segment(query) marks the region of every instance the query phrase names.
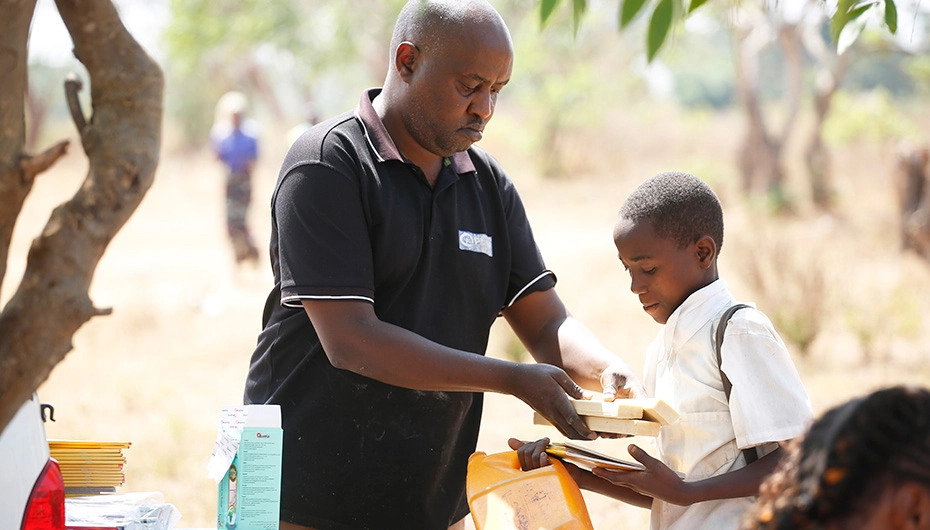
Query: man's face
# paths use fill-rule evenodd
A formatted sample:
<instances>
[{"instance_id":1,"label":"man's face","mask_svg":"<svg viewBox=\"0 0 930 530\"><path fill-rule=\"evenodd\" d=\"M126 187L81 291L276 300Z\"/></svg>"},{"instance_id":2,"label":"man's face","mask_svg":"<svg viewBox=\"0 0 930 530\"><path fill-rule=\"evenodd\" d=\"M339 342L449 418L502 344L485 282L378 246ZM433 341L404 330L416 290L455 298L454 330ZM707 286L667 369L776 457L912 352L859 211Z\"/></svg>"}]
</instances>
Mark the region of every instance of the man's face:
<instances>
[{"instance_id":1,"label":"man's face","mask_svg":"<svg viewBox=\"0 0 930 530\"><path fill-rule=\"evenodd\" d=\"M484 128L493 115L499 92L510 79L513 61L512 45L506 35L476 26L457 38L449 38L431 49L421 48L413 75L409 83L409 97L403 117L405 126L412 138L427 151L445 157L464 150L482 138Z\"/></svg>"},{"instance_id":2,"label":"man's face","mask_svg":"<svg viewBox=\"0 0 930 530\"><path fill-rule=\"evenodd\" d=\"M702 267L695 244L689 244L680 249L677 242L667 238L660 238L654 232L651 220L643 220L636 222L626 219L619 219L615 227L614 239L621 261L631 277L630 290L638 296L644 310L658 323L665 324L670 316L689 296L707 283L707 270Z\"/></svg>"}]
</instances>

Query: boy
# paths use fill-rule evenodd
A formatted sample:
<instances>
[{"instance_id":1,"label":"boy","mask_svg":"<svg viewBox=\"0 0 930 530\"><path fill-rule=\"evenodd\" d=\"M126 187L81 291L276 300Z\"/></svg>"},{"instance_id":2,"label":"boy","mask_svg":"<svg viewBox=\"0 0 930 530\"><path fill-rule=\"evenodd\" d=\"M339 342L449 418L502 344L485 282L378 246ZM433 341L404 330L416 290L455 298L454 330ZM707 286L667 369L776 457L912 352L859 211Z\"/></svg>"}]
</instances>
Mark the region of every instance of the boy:
<instances>
[{"instance_id":1,"label":"boy","mask_svg":"<svg viewBox=\"0 0 930 530\"><path fill-rule=\"evenodd\" d=\"M730 319L722 346L722 370L733 385L728 401L715 353L714 332L723 313L737 302L718 275L717 260L723 239L722 207L713 191L700 179L682 172L665 172L644 181L623 203L613 233L621 262L631 277L631 291L638 296L645 311L663 327L648 349L643 380L648 395L666 401L681 414L677 423L663 427L657 441L661 462L631 443L629 453L647 468L641 472L610 471L598 468L591 473L569 466L580 487L651 509L651 529L736 528L742 513L751 505L764 478L774 470L783 453L780 444L803 434L812 418L811 405L787 350L768 318L754 307L742 308ZM518 451L522 468L529 469L547 464L546 439L528 444L512 439L509 445ZM675 472L685 473L684 481Z\"/></svg>"}]
</instances>

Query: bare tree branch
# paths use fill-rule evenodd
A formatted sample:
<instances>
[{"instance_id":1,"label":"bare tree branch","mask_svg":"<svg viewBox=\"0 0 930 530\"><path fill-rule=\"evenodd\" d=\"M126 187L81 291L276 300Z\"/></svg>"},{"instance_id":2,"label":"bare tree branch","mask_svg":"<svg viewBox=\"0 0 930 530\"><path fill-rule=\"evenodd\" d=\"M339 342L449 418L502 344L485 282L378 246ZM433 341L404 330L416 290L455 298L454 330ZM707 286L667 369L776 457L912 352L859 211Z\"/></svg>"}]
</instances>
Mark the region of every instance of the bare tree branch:
<instances>
[{"instance_id":1,"label":"bare tree branch","mask_svg":"<svg viewBox=\"0 0 930 530\"><path fill-rule=\"evenodd\" d=\"M65 140L56 144L42 153L32 157L23 157L20 162L21 170L21 174L24 179L31 179L45 171L53 165L63 156L67 153L70 142Z\"/></svg>"},{"instance_id":2,"label":"bare tree branch","mask_svg":"<svg viewBox=\"0 0 930 530\"><path fill-rule=\"evenodd\" d=\"M32 244L28 257L26 271L17 291L0 313L0 430L6 425L19 405L47 378L52 369L72 348L71 337L87 320L108 311L95 308L88 294L94 272L108 244L133 213L152 184L160 150L163 86L163 76L160 68L127 32L110 0L56 0L58 9L75 45L74 54L88 68L94 112L81 133L83 147L89 159L89 169L84 183L72 199L56 208L43 232Z\"/></svg>"},{"instance_id":3,"label":"bare tree branch","mask_svg":"<svg viewBox=\"0 0 930 530\"><path fill-rule=\"evenodd\" d=\"M65 82L65 91L67 104L74 123L79 133L83 133L86 126L86 120L82 111L78 97L78 92L83 88L83 84L79 77L74 73L70 73Z\"/></svg>"}]
</instances>

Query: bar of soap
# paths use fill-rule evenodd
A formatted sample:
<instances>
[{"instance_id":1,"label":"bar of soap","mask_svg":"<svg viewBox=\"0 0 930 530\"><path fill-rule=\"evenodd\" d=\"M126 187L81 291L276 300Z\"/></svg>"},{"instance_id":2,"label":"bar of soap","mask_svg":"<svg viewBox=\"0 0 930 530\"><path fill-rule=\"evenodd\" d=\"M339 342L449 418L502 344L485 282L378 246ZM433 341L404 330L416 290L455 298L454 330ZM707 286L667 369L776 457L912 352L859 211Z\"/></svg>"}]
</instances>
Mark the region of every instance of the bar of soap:
<instances>
[{"instance_id":1,"label":"bar of soap","mask_svg":"<svg viewBox=\"0 0 930 530\"><path fill-rule=\"evenodd\" d=\"M656 422L634 419L626 419L591 416L582 416L583 420L589 429L596 432L605 433L621 434L633 436L658 436L661 428L660 424ZM549 421L537 412L534 411L534 424L539 425L552 425Z\"/></svg>"},{"instance_id":2,"label":"bar of soap","mask_svg":"<svg viewBox=\"0 0 930 530\"><path fill-rule=\"evenodd\" d=\"M662 400L653 398L619 399L612 401L604 401L597 396L589 400L582 400L569 398L578 414L582 416L590 416L625 419L641 419L658 423L662 425L667 425L673 423L678 419L679 415L672 407Z\"/></svg>"}]
</instances>

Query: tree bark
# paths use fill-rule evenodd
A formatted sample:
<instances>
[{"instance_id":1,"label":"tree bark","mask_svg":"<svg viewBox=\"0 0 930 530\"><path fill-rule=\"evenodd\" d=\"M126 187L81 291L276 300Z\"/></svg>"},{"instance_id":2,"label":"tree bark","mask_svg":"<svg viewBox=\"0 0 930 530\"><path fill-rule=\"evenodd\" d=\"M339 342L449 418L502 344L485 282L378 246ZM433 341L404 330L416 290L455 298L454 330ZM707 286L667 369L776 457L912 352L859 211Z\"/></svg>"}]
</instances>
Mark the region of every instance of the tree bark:
<instances>
[{"instance_id":1,"label":"tree bark","mask_svg":"<svg viewBox=\"0 0 930 530\"><path fill-rule=\"evenodd\" d=\"M894 181L900 216L902 249L912 250L926 259L930 260L930 147L903 144L898 147L897 164Z\"/></svg>"},{"instance_id":2,"label":"tree bark","mask_svg":"<svg viewBox=\"0 0 930 530\"><path fill-rule=\"evenodd\" d=\"M805 48L814 61L816 71L815 75L814 100L815 122L805 150L805 161L809 176L813 203L820 208L827 210L831 208L833 200L832 167L830 154L823 140L823 129L831 107L832 100L847 69L851 52L847 50L841 55L837 55L833 48L828 46L821 34L821 19L817 19L815 23L807 25L802 36Z\"/></svg>"},{"instance_id":3,"label":"tree bark","mask_svg":"<svg viewBox=\"0 0 930 530\"><path fill-rule=\"evenodd\" d=\"M800 108L803 66L798 24L774 21L763 15L743 10L741 19L732 21L734 33L734 56L736 76L736 90L747 117L747 131L738 156L738 166L741 172L744 192L748 194L761 192L769 194L778 209L787 209L790 205L784 191L784 171L782 158L784 147L794 130ZM771 43L777 43L785 59L786 76L785 81L786 107L780 132L772 132L774 128L763 111L759 87L759 74L761 54Z\"/></svg>"},{"instance_id":4,"label":"tree bark","mask_svg":"<svg viewBox=\"0 0 930 530\"><path fill-rule=\"evenodd\" d=\"M769 132L760 98L758 81L760 54L772 41L774 37L765 18L743 11L744 19L732 23L734 34L734 51L736 91L743 106L747 121L747 130L738 157L738 165L742 178L743 191L747 194L768 190L772 182L782 181L781 154L781 142Z\"/></svg>"},{"instance_id":5,"label":"tree bark","mask_svg":"<svg viewBox=\"0 0 930 530\"><path fill-rule=\"evenodd\" d=\"M74 197L54 210L46 227L30 247L25 274L17 290L0 314L0 430L4 427L21 404L46 379L55 365L72 349L72 335L92 317L110 312L93 307L88 288L106 247L140 203L153 181L160 151L163 86L163 72L125 29L111 0L56 0L57 7L74 43L74 54L89 71L93 112L87 120L72 100L74 119L90 164L85 181ZM46 155L31 159L22 155L23 137L22 103L26 76L25 55L26 37L35 1L0 0L5 17L0 29L4 46L9 39L6 29L17 32L16 61L5 84L0 82L3 134L0 138L0 163L18 162L21 182L47 168L65 148L60 144ZM22 200L10 211L6 199L0 221L10 222L18 216ZM12 187L13 179L4 173L1 178L4 189ZM7 235L3 244L4 259L10 243ZM25 198L25 182L15 189Z\"/></svg>"},{"instance_id":6,"label":"tree bark","mask_svg":"<svg viewBox=\"0 0 930 530\"><path fill-rule=\"evenodd\" d=\"M35 9L36 0L0 0L0 12L5 13L0 19L0 78L5 79L0 84L0 280L5 276L9 249L17 217L25 200L32 188L34 175L25 175L22 161L25 132L24 94L26 89L27 73L27 46L30 23Z\"/></svg>"}]
</instances>

